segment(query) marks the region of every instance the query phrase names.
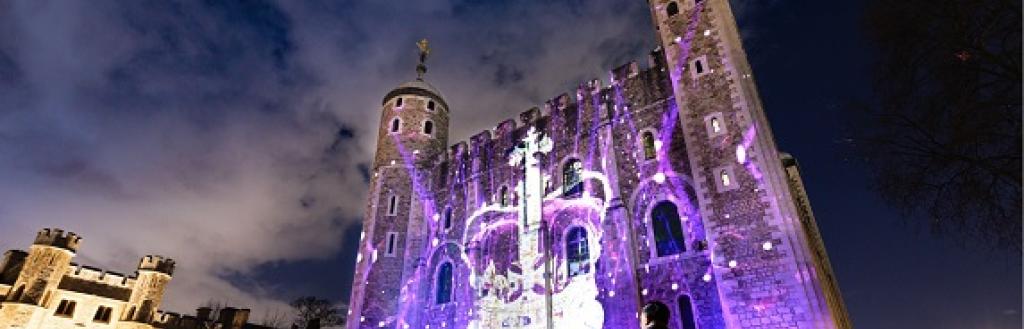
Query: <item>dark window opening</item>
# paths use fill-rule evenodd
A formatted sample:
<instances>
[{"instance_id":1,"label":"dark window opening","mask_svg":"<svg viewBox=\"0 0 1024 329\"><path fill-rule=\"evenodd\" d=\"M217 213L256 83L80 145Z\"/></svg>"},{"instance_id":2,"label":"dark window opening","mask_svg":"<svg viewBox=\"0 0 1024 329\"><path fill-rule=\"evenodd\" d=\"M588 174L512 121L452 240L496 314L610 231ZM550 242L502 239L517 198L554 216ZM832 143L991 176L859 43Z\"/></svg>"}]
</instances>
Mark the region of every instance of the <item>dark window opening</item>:
<instances>
[{"instance_id":1,"label":"dark window opening","mask_svg":"<svg viewBox=\"0 0 1024 329\"><path fill-rule=\"evenodd\" d=\"M696 60L694 63L694 68L697 74L700 74L704 72L704 68L701 60Z\"/></svg>"},{"instance_id":2,"label":"dark window opening","mask_svg":"<svg viewBox=\"0 0 1024 329\"><path fill-rule=\"evenodd\" d=\"M658 257L678 254L685 251L685 239L683 234L682 225L677 206L673 203L669 201L661 201L654 206L651 215L651 223L655 239L656 251Z\"/></svg>"},{"instance_id":3,"label":"dark window opening","mask_svg":"<svg viewBox=\"0 0 1024 329\"><path fill-rule=\"evenodd\" d=\"M394 233L389 233L388 238L388 242L386 254L389 255L393 255L395 250L396 236L398 236Z\"/></svg>"},{"instance_id":4,"label":"dark window opening","mask_svg":"<svg viewBox=\"0 0 1024 329\"><path fill-rule=\"evenodd\" d=\"M436 303L439 304L443 304L451 302L452 294L453 268L452 263L446 262L440 266L437 280Z\"/></svg>"},{"instance_id":5,"label":"dark window opening","mask_svg":"<svg viewBox=\"0 0 1024 329\"><path fill-rule=\"evenodd\" d=\"M642 135L642 140L644 155L645 159L649 160L656 158L656 150L655 139L654 134L650 131L645 131Z\"/></svg>"},{"instance_id":6,"label":"dark window opening","mask_svg":"<svg viewBox=\"0 0 1024 329\"><path fill-rule=\"evenodd\" d=\"M445 230L450 229L452 225L452 209L449 207L445 209L443 226Z\"/></svg>"},{"instance_id":7,"label":"dark window opening","mask_svg":"<svg viewBox=\"0 0 1024 329\"><path fill-rule=\"evenodd\" d=\"M573 159L567 162L563 168L563 195L568 196L574 196L580 194L583 190L583 185L581 176L582 172L582 164L578 159Z\"/></svg>"},{"instance_id":8,"label":"dark window opening","mask_svg":"<svg viewBox=\"0 0 1024 329\"><path fill-rule=\"evenodd\" d=\"M399 131L400 125L400 120L397 118L396 118L392 120L391 124L391 128L390 130L392 133L397 132Z\"/></svg>"},{"instance_id":9,"label":"dark window opening","mask_svg":"<svg viewBox=\"0 0 1024 329\"><path fill-rule=\"evenodd\" d=\"M427 105L427 109L431 111L435 110L435 102L433 101L428 101Z\"/></svg>"},{"instance_id":10,"label":"dark window opening","mask_svg":"<svg viewBox=\"0 0 1024 329\"><path fill-rule=\"evenodd\" d=\"M424 134L431 135L432 135L433 129L433 125L432 121L425 121L423 129Z\"/></svg>"},{"instance_id":11,"label":"dark window opening","mask_svg":"<svg viewBox=\"0 0 1024 329\"><path fill-rule=\"evenodd\" d=\"M575 227L569 230L566 239L566 251L568 276L571 277L590 272L589 253L587 231L581 227Z\"/></svg>"},{"instance_id":12,"label":"dark window opening","mask_svg":"<svg viewBox=\"0 0 1024 329\"><path fill-rule=\"evenodd\" d=\"M403 103L403 98L397 98L395 104L396 107L402 107Z\"/></svg>"},{"instance_id":13,"label":"dark window opening","mask_svg":"<svg viewBox=\"0 0 1024 329\"><path fill-rule=\"evenodd\" d=\"M675 2L670 2L667 7L666 12L669 17L675 16L675 15L679 14L679 8L677 3Z\"/></svg>"},{"instance_id":14,"label":"dark window opening","mask_svg":"<svg viewBox=\"0 0 1024 329\"><path fill-rule=\"evenodd\" d=\"M109 323L111 315L112 308L104 306L99 306L94 316L93 322L98 322Z\"/></svg>"},{"instance_id":15,"label":"dark window opening","mask_svg":"<svg viewBox=\"0 0 1024 329\"><path fill-rule=\"evenodd\" d=\"M681 295L678 300L679 307L682 324L682 329L697 329L694 318L693 309L691 298L687 295Z\"/></svg>"},{"instance_id":16,"label":"dark window opening","mask_svg":"<svg viewBox=\"0 0 1024 329\"><path fill-rule=\"evenodd\" d=\"M54 314L58 316L69 317L73 317L74 312L76 305L76 301L65 300L61 300Z\"/></svg>"},{"instance_id":17,"label":"dark window opening","mask_svg":"<svg viewBox=\"0 0 1024 329\"><path fill-rule=\"evenodd\" d=\"M397 213L397 197L393 195L392 195L389 200L388 210L388 214L393 215Z\"/></svg>"},{"instance_id":18,"label":"dark window opening","mask_svg":"<svg viewBox=\"0 0 1024 329\"><path fill-rule=\"evenodd\" d=\"M500 189L499 198L499 202L502 207L509 206L508 189L506 186L502 186Z\"/></svg>"}]
</instances>

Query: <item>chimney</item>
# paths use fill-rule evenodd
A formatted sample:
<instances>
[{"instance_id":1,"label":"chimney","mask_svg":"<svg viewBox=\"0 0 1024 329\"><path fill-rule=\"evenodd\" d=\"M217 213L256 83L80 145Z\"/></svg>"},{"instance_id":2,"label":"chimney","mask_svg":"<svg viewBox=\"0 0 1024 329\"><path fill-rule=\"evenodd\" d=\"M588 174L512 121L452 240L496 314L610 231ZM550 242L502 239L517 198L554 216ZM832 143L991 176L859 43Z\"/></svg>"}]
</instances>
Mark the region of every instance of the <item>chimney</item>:
<instances>
[{"instance_id":1,"label":"chimney","mask_svg":"<svg viewBox=\"0 0 1024 329\"><path fill-rule=\"evenodd\" d=\"M197 308L196 313L196 317L201 321L207 321L211 320L210 317L212 310L210 307L204 307L206 306Z\"/></svg>"}]
</instances>

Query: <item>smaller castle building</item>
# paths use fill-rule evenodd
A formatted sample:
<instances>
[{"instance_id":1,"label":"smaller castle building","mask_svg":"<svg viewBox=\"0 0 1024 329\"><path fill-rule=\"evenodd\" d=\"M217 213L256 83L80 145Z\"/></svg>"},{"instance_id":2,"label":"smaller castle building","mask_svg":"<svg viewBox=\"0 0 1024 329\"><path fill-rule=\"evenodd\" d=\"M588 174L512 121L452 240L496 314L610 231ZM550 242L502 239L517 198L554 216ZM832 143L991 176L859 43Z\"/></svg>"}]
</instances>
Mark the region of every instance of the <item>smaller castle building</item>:
<instances>
[{"instance_id":1,"label":"smaller castle building","mask_svg":"<svg viewBox=\"0 0 1024 329\"><path fill-rule=\"evenodd\" d=\"M158 311L167 285L171 279L175 265L172 259L154 255L142 257L135 273L128 275L77 264L72 262L82 240L77 234L57 229L48 228L40 231L28 251L16 250L7 251L0 262L0 329L100 328L137 329L166 328L168 324L176 322L172 314Z\"/></svg>"}]
</instances>

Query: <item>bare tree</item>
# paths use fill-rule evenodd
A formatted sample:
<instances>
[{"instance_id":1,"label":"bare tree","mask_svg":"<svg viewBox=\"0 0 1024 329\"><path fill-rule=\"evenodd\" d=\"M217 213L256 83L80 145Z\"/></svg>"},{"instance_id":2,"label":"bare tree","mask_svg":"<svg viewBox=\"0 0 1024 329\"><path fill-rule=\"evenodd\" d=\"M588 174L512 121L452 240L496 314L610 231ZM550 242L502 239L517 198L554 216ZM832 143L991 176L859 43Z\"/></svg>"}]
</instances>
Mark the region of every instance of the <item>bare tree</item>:
<instances>
[{"instance_id":1,"label":"bare tree","mask_svg":"<svg viewBox=\"0 0 1024 329\"><path fill-rule=\"evenodd\" d=\"M875 99L851 108L851 139L861 158L874 174L874 185L883 198L904 212L907 219L925 219L927 227L960 243L985 245L1021 253L1021 105L1021 3L1016 0L908 0L898 1L874 0L868 7L865 27L877 56L872 69L875 91Z\"/></svg>"},{"instance_id":2,"label":"bare tree","mask_svg":"<svg viewBox=\"0 0 1024 329\"><path fill-rule=\"evenodd\" d=\"M309 322L318 319L321 326L329 326L342 324L344 320L342 314L341 308L327 300L309 296L298 298L291 303L294 313L294 318L293 323L300 328L305 328Z\"/></svg>"},{"instance_id":3,"label":"bare tree","mask_svg":"<svg viewBox=\"0 0 1024 329\"><path fill-rule=\"evenodd\" d=\"M283 328L287 328L292 322L287 312L279 310L265 310L258 323L260 325L265 327L276 328L280 329Z\"/></svg>"}]
</instances>

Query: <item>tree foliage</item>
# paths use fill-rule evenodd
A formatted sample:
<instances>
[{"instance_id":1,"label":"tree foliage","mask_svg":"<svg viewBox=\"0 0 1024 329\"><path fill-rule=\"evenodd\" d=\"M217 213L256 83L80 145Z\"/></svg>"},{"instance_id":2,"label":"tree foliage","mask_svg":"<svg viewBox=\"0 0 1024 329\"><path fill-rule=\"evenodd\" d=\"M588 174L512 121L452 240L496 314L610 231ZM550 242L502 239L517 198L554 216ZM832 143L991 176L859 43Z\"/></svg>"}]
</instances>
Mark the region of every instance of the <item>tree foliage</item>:
<instances>
[{"instance_id":1,"label":"tree foliage","mask_svg":"<svg viewBox=\"0 0 1024 329\"><path fill-rule=\"evenodd\" d=\"M310 296L304 296L296 299L290 303L294 311L295 317L293 323L300 328L305 328L309 322L318 318L320 326L330 326L343 324L344 319L342 314L342 308L337 306L328 300Z\"/></svg>"},{"instance_id":2,"label":"tree foliage","mask_svg":"<svg viewBox=\"0 0 1024 329\"><path fill-rule=\"evenodd\" d=\"M874 175L874 185L883 198L904 212L907 218L924 219L932 230L961 242L976 243L1021 253L1021 76L1021 2L1014 0L909 0L897 1L875 0L868 5L865 28L876 53L872 68L875 99L852 107L851 136L857 150Z\"/></svg>"}]
</instances>

